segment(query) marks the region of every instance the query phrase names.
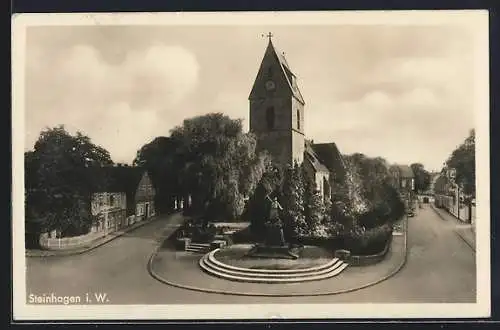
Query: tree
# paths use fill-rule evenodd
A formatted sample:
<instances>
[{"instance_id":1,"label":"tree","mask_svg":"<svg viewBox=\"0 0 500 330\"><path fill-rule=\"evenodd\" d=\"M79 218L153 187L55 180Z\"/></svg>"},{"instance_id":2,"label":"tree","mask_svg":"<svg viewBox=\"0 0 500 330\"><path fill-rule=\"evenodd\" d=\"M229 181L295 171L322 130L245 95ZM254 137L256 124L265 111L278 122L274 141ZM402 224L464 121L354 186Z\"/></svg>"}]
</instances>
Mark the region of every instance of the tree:
<instances>
[{"instance_id":1,"label":"tree","mask_svg":"<svg viewBox=\"0 0 500 330\"><path fill-rule=\"evenodd\" d=\"M475 193L475 131L471 130L468 136L463 143L454 150L446 162L447 167L456 169L456 183L463 186L464 193L473 196Z\"/></svg>"},{"instance_id":2,"label":"tree","mask_svg":"<svg viewBox=\"0 0 500 330\"><path fill-rule=\"evenodd\" d=\"M431 174L427 171L425 169L423 165L419 163L415 163L410 165L411 168L415 176L415 187L416 191L421 193L422 192L426 191L429 187L431 180Z\"/></svg>"},{"instance_id":3,"label":"tree","mask_svg":"<svg viewBox=\"0 0 500 330\"><path fill-rule=\"evenodd\" d=\"M25 154L27 184L26 189L27 199L27 221L31 221L41 231L59 230L63 236L79 235L87 232L94 221L90 213L90 202L91 194L105 183L106 178L99 171L95 171L91 169L113 164L109 153L103 148L92 143L88 137L78 131L75 136L70 135L61 125L53 128L48 128L42 131L34 147L34 151Z\"/></svg>"},{"instance_id":4,"label":"tree","mask_svg":"<svg viewBox=\"0 0 500 330\"><path fill-rule=\"evenodd\" d=\"M295 241L297 237L306 235L308 230L305 216L304 201L304 196L305 192L303 175L301 167L297 164L286 169L283 185L283 201L282 205L284 210L284 214L285 232L289 240Z\"/></svg>"},{"instance_id":5,"label":"tree","mask_svg":"<svg viewBox=\"0 0 500 330\"><path fill-rule=\"evenodd\" d=\"M238 119L234 120L220 113L212 113L184 120L183 125L172 129L171 137L180 142L175 155L177 164L182 166L177 172L179 179L179 186L183 189L184 193L192 196L193 208L211 218L221 216L235 218L241 216L245 206L245 200L255 189L263 174L270 159L267 153L256 153L256 138L252 133L242 133L242 122Z\"/></svg>"},{"instance_id":6,"label":"tree","mask_svg":"<svg viewBox=\"0 0 500 330\"><path fill-rule=\"evenodd\" d=\"M313 237L317 237L319 236L324 237L328 236L326 235L324 226L325 206L323 201L323 197L320 192L317 188L314 178L307 174L304 169L304 209L305 219L307 226L307 236Z\"/></svg>"},{"instance_id":7,"label":"tree","mask_svg":"<svg viewBox=\"0 0 500 330\"><path fill-rule=\"evenodd\" d=\"M145 168L149 174L156 191L155 204L159 212L169 212L173 207L173 202L180 190L180 183L178 174L182 166L176 157L176 152L181 142L171 137L158 137L142 147L138 152L133 164Z\"/></svg>"},{"instance_id":8,"label":"tree","mask_svg":"<svg viewBox=\"0 0 500 330\"><path fill-rule=\"evenodd\" d=\"M359 224L368 228L372 228L396 220L401 216L400 209L402 202L396 190L392 184L392 177L389 172L389 167L386 161L382 157L370 158L360 154L356 154L346 157L346 161L349 166L348 175L349 187L349 200L353 213L352 215L355 220L355 225Z\"/></svg>"}]
</instances>

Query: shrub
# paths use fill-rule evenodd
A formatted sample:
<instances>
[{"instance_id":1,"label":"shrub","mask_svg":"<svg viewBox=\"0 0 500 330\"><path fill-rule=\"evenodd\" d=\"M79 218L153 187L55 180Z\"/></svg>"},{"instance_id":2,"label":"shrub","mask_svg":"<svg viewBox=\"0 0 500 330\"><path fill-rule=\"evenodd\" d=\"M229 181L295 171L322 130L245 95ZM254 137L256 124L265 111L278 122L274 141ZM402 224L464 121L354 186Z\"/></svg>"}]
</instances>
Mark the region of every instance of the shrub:
<instances>
[{"instance_id":1,"label":"shrub","mask_svg":"<svg viewBox=\"0 0 500 330\"><path fill-rule=\"evenodd\" d=\"M345 248L355 255L370 255L382 252L392 237L392 226L385 224L368 230L360 226L356 227L344 236L344 242Z\"/></svg>"},{"instance_id":2,"label":"shrub","mask_svg":"<svg viewBox=\"0 0 500 330\"><path fill-rule=\"evenodd\" d=\"M298 237L297 241L298 241L299 244L304 245L309 245L322 247L330 251L334 251L338 249L343 247L342 239L343 238L339 236L337 237L318 237L304 236L302 237Z\"/></svg>"}]
</instances>

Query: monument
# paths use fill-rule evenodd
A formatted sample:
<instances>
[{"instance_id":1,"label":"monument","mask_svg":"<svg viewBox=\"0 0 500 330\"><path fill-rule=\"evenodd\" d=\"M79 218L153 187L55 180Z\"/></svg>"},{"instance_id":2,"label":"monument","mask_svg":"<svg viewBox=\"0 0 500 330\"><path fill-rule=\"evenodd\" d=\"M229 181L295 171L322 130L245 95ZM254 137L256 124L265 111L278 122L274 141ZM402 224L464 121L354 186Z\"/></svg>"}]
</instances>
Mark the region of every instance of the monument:
<instances>
[{"instance_id":1,"label":"monument","mask_svg":"<svg viewBox=\"0 0 500 330\"><path fill-rule=\"evenodd\" d=\"M270 205L270 210L268 219L266 219L264 226L264 235L262 243L256 243L251 250L247 253L246 257L263 258L294 259L298 259L300 251L296 248L292 249L289 243L287 243L284 236L283 223L280 218L279 213L282 209L281 205L276 197L272 198L266 195L266 200Z\"/></svg>"}]
</instances>

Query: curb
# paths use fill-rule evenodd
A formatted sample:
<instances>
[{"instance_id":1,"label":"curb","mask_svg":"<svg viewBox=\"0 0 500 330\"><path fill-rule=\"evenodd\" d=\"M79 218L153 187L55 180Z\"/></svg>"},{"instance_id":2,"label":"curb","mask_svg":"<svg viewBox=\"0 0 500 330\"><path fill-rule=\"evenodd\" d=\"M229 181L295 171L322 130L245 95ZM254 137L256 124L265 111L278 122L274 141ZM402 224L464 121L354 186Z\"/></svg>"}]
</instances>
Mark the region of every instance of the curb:
<instances>
[{"instance_id":1,"label":"curb","mask_svg":"<svg viewBox=\"0 0 500 330\"><path fill-rule=\"evenodd\" d=\"M465 242L468 247L475 253L476 251L474 244L470 243L461 233L454 228L453 230L458 237L464 242ZM445 218L433 205L431 207L433 210L442 220L447 221L449 220Z\"/></svg>"},{"instance_id":2,"label":"curb","mask_svg":"<svg viewBox=\"0 0 500 330\"><path fill-rule=\"evenodd\" d=\"M148 273L155 279L160 282L175 287L199 292L226 295L249 296L274 297L302 297L325 296L352 292L376 285L392 277L403 269L407 262L408 240L408 218L405 221L405 231L403 248L404 250L404 256L401 262L392 272L377 280L368 283L361 286L342 290L332 291L325 291L317 293L305 294L296 293L286 294L259 293L230 291L224 290L210 289L187 285L180 284L164 279L154 271L152 266L153 260L156 256L162 244L159 244L151 255L148 261L147 266Z\"/></svg>"},{"instance_id":3,"label":"curb","mask_svg":"<svg viewBox=\"0 0 500 330\"><path fill-rule=\"evenodd\" d=\"M119 234L114 235L109 237L109 239L105 239L99 243L90 247L80 250L69 250L65 251L60 249L61 252L57 252L49 250L43 250L48 252L43 255L30 255L29 253L25 253L25 256L29 258L34 258L57 257L62 257L83 254L102 246L117 238L153 222L159 219L156 217L148 221L141 223L137 226L124 231Z\"/></svg>"}]
</instances>

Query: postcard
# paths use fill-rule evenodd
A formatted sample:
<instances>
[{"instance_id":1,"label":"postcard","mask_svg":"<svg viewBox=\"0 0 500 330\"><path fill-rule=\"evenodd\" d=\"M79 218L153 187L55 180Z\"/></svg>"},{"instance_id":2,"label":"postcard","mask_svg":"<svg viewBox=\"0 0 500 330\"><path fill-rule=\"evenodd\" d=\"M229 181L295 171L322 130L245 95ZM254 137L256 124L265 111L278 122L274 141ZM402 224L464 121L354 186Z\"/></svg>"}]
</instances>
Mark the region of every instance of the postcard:
<instances>
[{"instance_id":1,"label":"postcard","mask_svg":"<svg viewBox=\"0 0 500 330\"><path fill-rule=\"evenodd\" d=\"M490 313L489 102L488 12L472 11L383 11L31 14L15 15L12 20L13 152L13 320L158 320L435 318L489 317Z\"/></svg>"}]
</instances>

